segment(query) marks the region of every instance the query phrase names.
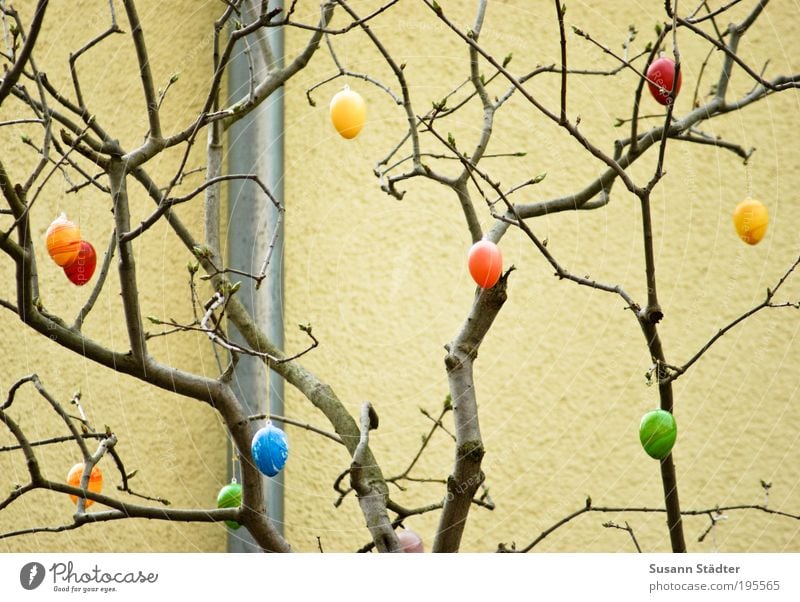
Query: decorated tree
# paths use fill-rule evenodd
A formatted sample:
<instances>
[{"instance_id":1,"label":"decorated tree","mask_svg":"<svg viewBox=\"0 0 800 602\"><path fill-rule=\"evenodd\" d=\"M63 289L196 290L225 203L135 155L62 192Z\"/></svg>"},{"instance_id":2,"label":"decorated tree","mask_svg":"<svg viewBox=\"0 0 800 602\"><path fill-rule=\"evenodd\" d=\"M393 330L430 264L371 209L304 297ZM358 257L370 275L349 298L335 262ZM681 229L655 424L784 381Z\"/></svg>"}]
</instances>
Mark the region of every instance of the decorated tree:
<instances>
[{"instance_id":1,"label":"decorated tree","mask_svg":"<svg viewBox=\"0 0 800 602\"><path fill-rule=\"evenodd\" d=\"M396 51L406 8L396 0L367 6L340 0L313 7L240 0L222 2L212 32L206 78L189 83L175 71L164 81L154 74L148 32L133 0L102 2L104 26L73 50L61 65L68 77L50 77L38 64L62 42L46 35L49 2L40 0L28 12L0 1L5 34L0 100L7 130L19 129L0 166L0 187L5 204L0 239L8 279L2 304L6 329L24 327L81 356L89 373L102 367L211 407L233 444L234 477L203 505L172 507L169 492L132 490L139 467L129 465L117 424L96 425L83 409L91 400L67 392L54 390L35 374L4 374L8 395L0 410L5 432L1 450L26 470L0 502L0 513L46 489L76 503L70 523L4 529L3 539L132 518L224 524L236 533L243 526L263 551L289 551L292 546L268 517L263 475L274 477L293 462L285 430L296 428L345 450L334 486L336 506L357 502L366 526L364 551L421 551L420 537L401 526L413 516L437 515L432 551L457 552L473 511L491 511L504 500L489 491L480 421L494 409L478 403L477 354L519 281L531 276L508 261L524 247L563 283L610 297L640 336L639 364L614 366L621 373L641 375L655 406L641 417L638 439L660 474L663 504L657 506L599 505L590 498L523 546L497 540L493 549L527 551L581 514L663 514L672 551L687 551L683 516L707 516L712 530L724 512L739 510L800 520L798 513L769 506L770 482L761 481L765 502L681 506L676 458L683 433L675 384L729 333L762 310L799 307L786 290L799 261L796 249L776 254L766 263L772 281L758 302L711 329L712 316L690 315L706 339L687 359L676 360L659 328L671 309L660 297L659 254L653 206L676 218L684 211L677 198L660 207L673 150L681 145L708 147L736 158L746 180L754 149L705 129L733 114L746 121L751 107L778 93L795 98L800 77L741 47L770 10L769 1L665 3L646 33L631 25L623 42L581 21L573 24L562 2L536 4L559 58L553 63L511 52L502 36L489 42L489 13L512 10L479 0L467 26L460 9L425 0L414 9L415 41L425 40L427 26L459 44L458 73L437 66L449 92L432 97L414 84L414 69ZM316 103L322 96L339 144L355 144L369 128L375 98L392 114L392 141L382 157L359 157L359 171L373 171L387 203L404 200L403 211L419 211L412 201L419 180L456 200L447 212L464 242L458 270L474 279L463 320L445 347L444 369L449 387L437 412L422 411L430 426L417 450L393 449L391 464L406 466L396 474L385 470L369 439L391 426L381 419L380 372L396 369L374 356L375 389L354 414L336 392L338 373L315 373L306 366L326 339L307 322L285 344L264 330L251 303L241 297L277 277L284 219L293 209L259 172L237 173L226 159L225 144L236 145L233 133L281 93L288 103ZM561 261L558 240L541 235L540 218L579 213L575 223L592 229L613 201L635 206L642 274L626 273L619 283L583 274L596 269L591 256L574 266ZM99 60L110 44L123 44L134 52L139 112L145 125L138 140L124 140L94 103L114 98L114 86L83 81L80 64ZM250 270L233 265L224 252L225 220L220 217L227 185L248 185L267 212L267 245ZM251 408L237 384L237 370L246 357L261 363L317 409L324 426ZM555 176L531 164L525 150L505 147L502 131L507 128L547 129L570 149L559 161L580 165L586 180ZM157 276L172 289L186 289L178 306L163 304L158 314L145 314L143 297L153 274L137 258L158 237L167 237L187 271L167 270ZM749 190L729 206L733 222L720 230L750 246L769 240L772 205L752 198ZM17 412L19 395L33 390L60 421L62 434L43 438ZM217 366L181 365L161 343L184 336L213 351ZM418 463L442 434L453 462L445 474L419 476ZM44 271L63 270L64 286L79 287L81 303L72 320ZM52 479L41 452L59 446L74 456L68 478ZM99 299L120 298L119 321L84 329ZM170 92L188 84L202 90L196 112L169 106ZM246 92L230 102L224 90L234 59L246 66ZM357 35L365 38L372 52L365 68L336 49ZM612 86L626 105L598 108L586 89ZM299 50L280 56L272 32L280 29L305 38ZM311 63L327 57L334 69L320 81L296 83ZM58 180L67 189L58 214L42 200ZM509 106L528 111L522 123L501 123L500 118ZM602 526L625 530L638 550L641 546L631 525L608 520ZM516 161L522 177L507 184L497 175ZM78 209L87 192L102 200L102 210ZM699 296L704 285L687 278L683 295ZM619 335L597 332L597 349ZM71 221L79 210L102 224ZM203 229L190 226L183 212L191 210ZM111 470L119 492L102 487ZM606 393L600 385L593 404L602 406ZM157 57L169 72L175 57ZM86 231L109 233L104 240L87 237ZM124 345L115 336L116 324L125 331ZM502 252L513 235L514 253ZM400 232L408 240L424 234Z\"/></svg>"}]
</instances>

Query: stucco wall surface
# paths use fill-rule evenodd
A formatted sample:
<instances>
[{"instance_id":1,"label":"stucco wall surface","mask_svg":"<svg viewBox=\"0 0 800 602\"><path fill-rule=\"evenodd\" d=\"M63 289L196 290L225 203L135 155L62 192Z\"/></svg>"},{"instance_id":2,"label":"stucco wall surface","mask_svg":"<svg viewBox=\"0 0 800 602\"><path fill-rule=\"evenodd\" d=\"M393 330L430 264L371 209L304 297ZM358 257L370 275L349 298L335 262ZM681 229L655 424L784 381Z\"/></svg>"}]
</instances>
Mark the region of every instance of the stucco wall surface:
<instances>
[{"instance_id":1,"label":"stucco wall surface","mask_svg":"<svg viewBox=\"0 0 800 602\"><path fill-rule=\"evenodd\" d=\"M362 400L372 400L382 421L370 440L386 475L402 473L431 424L418 409L437 415L447 392L443 346L453 338L471 307L474 288L464 261L471 240L454 193L421 179L400 184L407 193L401 202L382 194L371 169L406 132L405 113L381 90L353 77L347 80L368 102L368 123L355 141L340 139L328 120L328 101L345 83L341 78L315 91L316 107L305 102L305 90L337 71L329 56L320 56L287 87L287 334L290 344L303 345L292 325L311 322L323 345L304 360L344 398L355 415ZM528 240L513 230L500 243L506 265L514 265L507 302L479 352L475 380L486 453L483 466L495 511L473 508L462 548L471 551L494 551L499 543L524 545L591 497L595 505L661 507L663 502L658 465L641 451L637 433L641 414L658 406L657 390L645 386L650 360L639 328L617 297L555 279L549 266ZM714 146L668 145L665 176L653 196L655 249L664 319L660 327L668 359L682 364L722 326L761 300L798 254L798 95L791 91L701 126L705 132L757 150L746 169L739 158ZM679 435L674 454L684 510L764 502L760 479L771 483L769 507L798 512L799 455L797 313L793 310L771 310L750 320L723 338L674 388ZM532 227L563 266L578 274L621 285L638 300L646 297L639 202L617 182L609 206L591 212L559 214L530 220ZM514 197L528 203L577 191L605 168L517 94L497 115L488 153L525 151L523 158L486 159L482 164L505 189L546 171L546 180ZM287 533L299 549L314 551L319 535L326 550L355 550L367 541L355 499L335 509L332 482L350 461L334 444L292 430L293 457L287 468ZM405 70L416 112L421 114L468 77L468 52L422 3L403 2L369 25ZM480 41L499 59L513 52L510 70L517 75L560 60L555 12L549 2L490 2ZM641 51L663 13L662 2L569 2L566 17L570 67L613 70L616 61L569 31L574 24L619 53L630 23L641 31L631 52ZM711 538L696 542L709 523L707 515L684 519L690 551L799 551L800 524L758 512L730 512ZM608 153L627 130L612 128L615 119L629 116L637 75L624 70L618 77L571 77L568 98L570 119L581 116L580 130ZM595 514L581 517L542 542L541 551L633 551L628 534L600 526L604 521L629 522L646 551L668 551L669 542L662 514ZM742 58L759 68L769 58L769 73L798 72L797 2L771 3L740 49ZM344 67L369 74L398 91L388 67L362 33L331 39ZM757 248L744 245L733 232L730 212L749 192L767 204L772 219L766 239ZM697 39L680 32L684 77L677 115L688 112L706 51ZM452 467L452 441L439 432L413 474L418 477L445 479ZM438 127L466 150L476 142L483 120L475 102ZM437 502L445 495L441 484L411 484L407 492L391 491L407 507ZM527 88L552 111L558 110L559 77L555 74L536 77ZM464 29L474 21L475 2L443 2L446 14ZM287 412L320 425L324 419L296 393L288 392ZM405 521L430 545L439 516L434 513ZM652 150L630 173L640 185L650 179L656 155ZM743 96L754 84L738 70L731 83L731 95ZM800 279L788 283L781 300L799 298ZM291 29L288 48L297 50L308 33ZM643 114L662 114L661 107L645 94ZM508 89L501 76L489 86L493 97ZM352 3L361 16L370 13L376 2ZM484 227L492 220L472 188ZM430 158L431 164L453 176L458 168ZM706 70L716 74L721 56L713 53ZM427 138L424 149L436 153L444 150ZM716 76L702 80L701 96ZM494 71L482 62L480 71L489 77Z\"/></svg>"},{"instance_id":2,"label":"stucco wall surface","mask_svg":"<svg viewBox=\"0 0 800 602\"><path fill-rule=\"evenodd\" d=\"M49 392L66 405L75 390L81 392L84 411L97 429L108 425L119 437L118 449L128 472L138 471L130 486L137 492L168 499L174 507L213 507L218 489L225 481L226 438L217 414L206 405L147 386L68 352L23 325L14 315L5 310L0 315L2 328L0 386L4 391L18 378L36 371ZM181 74L162 104L162 119L166 133L182 128L196 115L205 99L212 21L219 11L214 2L167 3L149 0L138 3L156 86L163 89L173 73ZM147 130L147 118L134 50L121 2L116 4L118 22L126 34L112 36L82 56L76 64L85 100L98 121L128 149L141 142ZM42 241L36 252L44 307L71 322L89 295L91 286L74 287L44 253L44 232L61 210L80 226L83 237L93 243L101 260L113 225L110 197L89 186L67 196L70 184L57 172L46 184L32 211L33 236ZM2 551L225 551L226 529L223 525L182 525L159 521L129 520L90 526L58 534L43 534L0 541ZM142 314L191 321L186 265L192 258L162 221L133 245L139 274ZM107 1L51 1L33 60L69 98L74 98L68 66L68 56L111 25ZM56 526L70 522L74 507L66 496L35 491L0 513L0 532L37 526ZM83 328L86 335L116 350L128 349L115 260L105 288ZM199 345L192 336L153 338L149 343L153 356L184 369L213 374L217 369L208 344ZM64 426L29 384L21 390L11 412L33 439L64 435ZM0 133L6 141L2 161L13 177L23 180L37 158L34 150L18 143L24 132L37 144L41 144L41 127L5 126ZM62 480L81 454L73 444L36 448L46 477ZM0 453L0 491L5 495L15 483L27 482L22 454ZM177 169L181 149L146 165L158 182L166 184ZM139 186L130 183L132 223L137 223L151 212L154 204ZM202 234L201 205L191 204L179 208L179 214L196 234ZM112 460L104 458L100 465L105 477L104 491L114 494L120 479ZM10 99L0 110L1 120L19 116L20 104ZM5 258L0 264L0 281L11 282L14 277L13 264ZM35 2L15 3L27 24ZM205 165L203 152L192 154L190 168ZM0 446L13 443L5 428L0 436Z\"/></svg>"},{"instance_id":3,"label":"stucco wall surface","mask_svg":"<svg viewBox=\"0 0 800 602\"><path fill-rule=\"evenodd\" d=\"M302 361L335 389L355 416L362 401L372 400L382 420L371 442L386 475L402 473L431 425L418 408L437 415L447 392L443 345L452 339L469 311L475 290L464 261L471 241L454 193L430 182L410 181L403 202L382 194L371 169L404 134L404 112L378 89L351 77L348 82L369 104L368 124L356 140L343 141L329 124L327 104L343 80L320 87L310 107L304 91L336 71L324 47L286 89L286 304L287 350L301 349L307 342L294 325L311 323L322 344ZM480 350L475 377L486 454L483 466L495 511L473 508L462 549L493 552L499 542L524 544L592 497L595 505L659 507L663 503L657 463L642 453L636 432L641 414L657 406L657 392L643 378L651 364L638 326L617 298L552 278L552 270L526 239L513 230L500 242L507 265L514 264L507 302ZM713 146L669 145L666 176L653 193L654 230L666 353L675 364L685 361L725 324L758 302L798 254L798 94L789 91L703 126L704 131L757 150L746 168L736 156ZM760 479L771 482L769 507L798 513L800 436L797 414L800 317L791 310L770 310L727 334L675 387L679 439L674 451L684 509L764 503ZM96 425L112 425L138 491L168 497L175 506L210 506L225 477L226 438L213 410L93 366L43 339L2 311L2 387L35 370L51 392L64 401L80 389L85 409ZM646 296L638 202L617 183L609 205L599 210L537 218L530 223L561 263L573 272L621 285L638 300ZM326 551L354 551L369 539L353 495L336 509L332 482L350 463L344 450L306 431L288 428L292 453L286 469L286 534L297 551L316 552L318 536ZM524 157L485 160L494 178L509 187L546 171L545 181L519 194L519 201L544 200L580 189L604 168L517 95L498 113L489 153L526 152ZM164 86L174 72L182 73L163 106L165 129L176 128L200 107L207 82L210 25L220 9L216 2L138 2L157 82ZM405 0L370 25L405 70L418 114L468 77L468 51L422 4ZM224 551L225 527L130 521L0 541L3 551ZM147 127L130 38L116 35L78 63L84 94L99 118L128 147L140 141ZM490 2L481 42L499 58L513 52L513 73L560 61L553 5L537 2ZM696 542L708 525L708 516L685 518L687 542L692 551L800 551L800 523L759 512L731 512L712 535ZM161 225L135 246L142 277L143 315L188 317L187 295L185 266L190 257ZM668 551L669 540L661 514L592 514L575 520L536 548L543 551L632 551L627 534L600 526L604 521L629 522L645 551ZM637 76L625 71L615 78L572 78L569 90L569 116L581 116L581 131L606 151L625 131L611 126L628 113ZM55 83L69 90L68 53L108 26L106 1L52 2L37 60ZM759 67L770 58L768 73L798 73L797 3L772 2L741 48L741 57ZM661 2L571 2L566 20L618 50L631 23L639 28L638 50L662 14ZM32 219L39 236L59 211L66 210L99 249L110 235L109 198L91 189L65 196L69 184L57 176L48 182ZM68 522L73 507L65 497L38 492L0 514L1 529ZM85 326L87 334L120 349L127 346L113 269L109 286ZM343 65L397 87L385 64L361 32L332 39ZM729 214L748 193L766 202L772 219L763 243L748 248L733 234ZM89 292L71 286L46 257L37 256L45 306L72 317ZM215 374L214 356L196 340L166 337L152 340L153 353L181 367ZM684 78L677 114L688 112L705 53L697 40L680 33ZM23 425L42 438L61 432L41 400L28 389L17 401ZM412 474L442 480L452 468L452 442L440 431ZM615 61L568 32L569 62L574 68L615 68ZM470 104L446 125L461 147L473 145L482 126L479 108ZM77 459L75 449L60 447L40 451L48 475L58 479ZM444 486L429 482L392 495L407 506L441 501ZM287 386L287 414L325 428L324 418ZM0 488L7 490L25 477L21 458L0 453ZM528 88L552 110L558 107L558 77L545 74ZM474 20L474 2L441 3L451 18L465 27ZM433 513L406 520L430 547L438 516ZM24 173L36 158L32 153L2 155L11 173ZM180 156L171 154L151 167L160 180L168 180ZM630 173L641 184L653 173L652 150ZM198 204L178 209L198 235L202 228ZM299 50L309 32L288 29L287 55ZM743 95L753 84L739 71L732 80L732 94ZM151 202L137 190L133 219L149 214ZM787 282L781 299L800 299L800 279ZM319 5L300 2L296 19L311 20ZM36 128L9 125L0 134L11 139ZM493 95L508 89L501 77L489 86ZM660 107L645 97L645 114L660 114ZM487 210L476 201L484 227L492 222ZM365 15L377 2L352 2ZM7 262L1 263L0 279L13 278ZM706 70L719 69L720 57L713 54ZM452 175L456 166L430 160ZM3 120L14 113L11 103L0 111ZM107 488L117 484L109 466Z\"/></svg>"}]
</instances>

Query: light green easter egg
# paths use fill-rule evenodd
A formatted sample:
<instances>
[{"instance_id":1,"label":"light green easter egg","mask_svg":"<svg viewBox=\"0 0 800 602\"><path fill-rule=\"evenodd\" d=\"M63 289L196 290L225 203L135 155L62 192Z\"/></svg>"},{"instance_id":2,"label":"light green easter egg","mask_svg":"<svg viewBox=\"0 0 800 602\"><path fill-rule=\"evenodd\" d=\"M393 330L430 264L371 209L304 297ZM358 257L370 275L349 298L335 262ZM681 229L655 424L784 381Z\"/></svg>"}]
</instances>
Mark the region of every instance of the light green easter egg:
<instances>
[{"instance_id":1,"label":"light green easter egg","mask_svg":"<svg viewBox=\"0 0 800 602\"><path fill-rule=\"evenodd\" d=\"M217 508L237 508L241 505L242 497L242 486L238 483L231 483L221 488L217 498ZM234 530L239 529L241 525L234 521L225 520L225 522L228 527Z\"/></svg>"},{"instance_id":2,"label":"light green easter egg","mask_svg":"<svg viewBox=\"0 0 800 602\"><path fill-rule=\"evenodd\" d=\"M642 417L639 430L640 442L648 455L659 460L666 458L672 450L677 434L677 425L674 416L669 412L660 409L649 412Z\"/></svg>"}]
</instances>

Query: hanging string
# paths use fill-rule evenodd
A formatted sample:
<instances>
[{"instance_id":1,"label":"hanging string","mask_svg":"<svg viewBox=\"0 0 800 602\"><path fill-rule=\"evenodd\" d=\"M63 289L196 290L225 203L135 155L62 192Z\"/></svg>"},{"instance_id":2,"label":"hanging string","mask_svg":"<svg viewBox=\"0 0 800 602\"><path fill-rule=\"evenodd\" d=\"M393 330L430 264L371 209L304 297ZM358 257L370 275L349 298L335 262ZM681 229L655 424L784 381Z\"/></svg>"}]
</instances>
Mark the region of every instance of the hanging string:
<instances>
[{"instance_id":1,"label":"hanging string","mask_svg":"<svg viewBox=\"0 0 800 602\"><path fill-rule=\"evenodd\" d=\"M267 426L271 424L271 393L270 374L270 370L268 366L264 365L264 369L266 390L266 424Z\"/></svg>"},{"instance_id":2,"label":"hanging string","mask_svg":"<svg viewBox=\"0 0 800 602\"><path fill-rule=\"evenodd\" d=\"M229 437L230 450L231 464L231 483L236 485L237 481L237 467L238 457L234 443L231 437Z\"/></svg>"},{"instance_id":3,"label":"hanging string","mask_svg":"<svg viewBox=\"0 0 800 602\"><path fill-rule=\"evenodd\" d=\"M237 484L237 470L238 454L232 436L226 427L221 415L218 414L218 419L222 427L230 447L230 464L231 484ZM224 371L218 349L212 342L211 346L219 372L221 375Z\"/></svg>"},{"instance_id":4,"label":"hanging string","mask_svg":"<svg viewBox=\"0 0 800 602\"><path fill-rule=\"evenodd\" d=\"M746 198L752 198L752 175L748 161L744 164L745 172L745 176Z\"/></svg>"}]
</instances>

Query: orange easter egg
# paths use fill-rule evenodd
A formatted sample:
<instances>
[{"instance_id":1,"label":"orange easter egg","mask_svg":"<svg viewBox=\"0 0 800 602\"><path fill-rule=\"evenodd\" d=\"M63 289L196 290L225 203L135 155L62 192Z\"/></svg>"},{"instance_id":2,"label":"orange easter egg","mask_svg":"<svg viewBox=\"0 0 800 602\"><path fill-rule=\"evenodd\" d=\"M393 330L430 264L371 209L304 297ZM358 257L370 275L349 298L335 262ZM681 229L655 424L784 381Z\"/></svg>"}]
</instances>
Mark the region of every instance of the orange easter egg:
<instances>
[{"instance_id":1,"label":"orange easter egg","mask_svg":"<svg viewBox=\"0 0 800 602\"><path fill-rule=\"evenodd\" d=\"M58 218L51 223L46 233L46 242L48 253L55 263L62 267L66 267L72 264L78 257L81 246L81 235L78 226L69 220L64 212Z\"/></svg>"},{"instance_id":2,"label":"orange easter egg","mask_svg":"<svg viewBox=\"0 0 800 602\"><path fill-rule=\"evenodd\" d=\"M102 492L103 478L102 473L98 467L94 466L90 474L87 490L96 493ZM78 463L71 468L67 476L67 483L72 486L80 488L80 482L84 469L84 463ZM93 500L86 499L85 508L87 508L93 504ZM77 505L78 496L70 495L71 500Z\"/></svg>"}]
</instances>

